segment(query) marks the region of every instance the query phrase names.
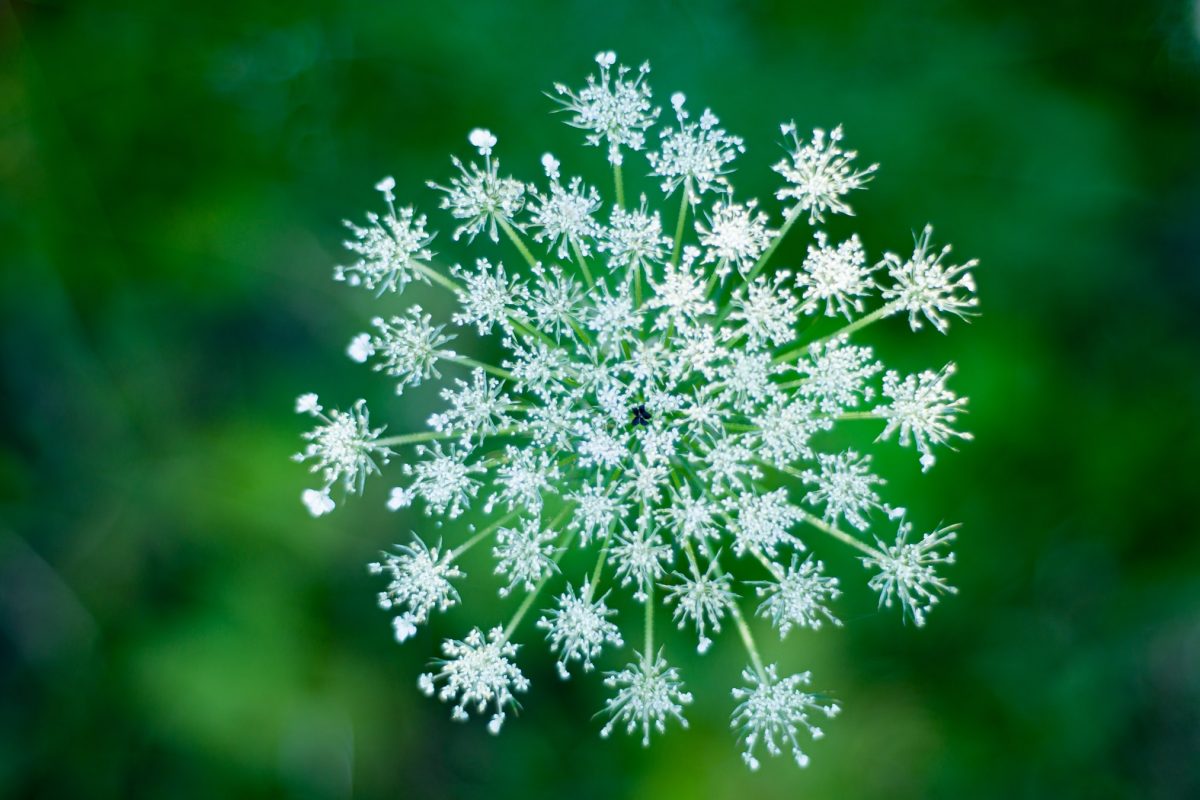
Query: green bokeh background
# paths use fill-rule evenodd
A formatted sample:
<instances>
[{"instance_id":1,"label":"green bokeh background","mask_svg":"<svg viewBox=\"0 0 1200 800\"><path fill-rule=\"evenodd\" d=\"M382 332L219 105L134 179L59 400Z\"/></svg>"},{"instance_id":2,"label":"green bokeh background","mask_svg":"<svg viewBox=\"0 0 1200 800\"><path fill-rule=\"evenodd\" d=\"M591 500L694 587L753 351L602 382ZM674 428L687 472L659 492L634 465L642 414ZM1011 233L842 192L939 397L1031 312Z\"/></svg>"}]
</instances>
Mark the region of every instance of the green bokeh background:
<instances>
[{"instance_id":1,"label":"green bokeh background","mask_svg":"<svg viewBox=\"0 0 1200 800\"><path fill-rule=\"evenodd\" d=\"M1200 796L1200 548L1196 520L1200 405L1200 51L1195 8L1188 1L680 2L331 3L0 2L0 687L0 795L8 797L573 798L1179 798ZM835 232L860 231L872 254L903 247L926 220L965 257L976 256L984 315L970 325L911 337L898 319L878 326L871 338L894 366L910 370L956 360L976 440L921 477L911 452L881 448L891 496L912 508L919 524L964 523L953 580L962 590L919 630L876 608L868 590L849 579L844 629L794 634L770 653L792 669L808 668L845 706L805 772L778 758L753 775L741 766L727 720L739 646L727 637L703 660L675 650L697 699L688 731L674 730L643 751L635 740L598 738L603 689L594 678L561 683L531 633L521 661L536 687L499 739L448 719L448 708L416 693L415 678L433 649L430 633L399 649L363 564L423 519L384 512L382 480L360 502L313 522L296 501L307 475L288 458L305 423L290 412L295 395L313 389L336 405L364 396L395 431L416 428L437 400L431 391L396 399L385 382L343 358L345 343L379 307L328 280L343 233L337 221L376 204L373 182L393 173L401 200L433 206L424 178L445 178L469 128L484 124L499 135L506 167L532 178L544 149L604 181L602 155L551 116L543 92L557 80L580 83L596 51L612 47L628 61L652 60L659 98L679 88L749 141L735 180L742 194L770 195L779 121L794 117L802 129L845 122L850 143L883 169ZM439 637L485 622L486 584L433 627ZM845 554L829 553L839 575L865 575ZM800 235L782 249L784 262L804 252Z\"/></svg>"}]
</instances>

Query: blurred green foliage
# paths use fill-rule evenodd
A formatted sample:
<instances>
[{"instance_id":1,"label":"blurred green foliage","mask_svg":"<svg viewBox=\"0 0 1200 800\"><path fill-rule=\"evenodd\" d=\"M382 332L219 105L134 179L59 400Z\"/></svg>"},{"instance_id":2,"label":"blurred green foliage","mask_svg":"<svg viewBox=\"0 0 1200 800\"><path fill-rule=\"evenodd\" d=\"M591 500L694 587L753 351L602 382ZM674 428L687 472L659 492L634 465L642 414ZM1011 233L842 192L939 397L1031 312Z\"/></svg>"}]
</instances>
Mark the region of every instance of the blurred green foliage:
<instances>
[{"instance_id":1,"label":"blurred green foliage","mask_svg":"<svg viewBox=\"0 0 1200 800\"><path fill-rule=\"evenodd\" d=\"M1195 521L1200 443L1200 52L1192 3L938 0L905 3L586 0L434 3L239 0L229 4L0 2L0 588L0 795L15 797L496 797L1182 798L1200 796L1200 539ZM292 398L311 388L343 405L362 395L398 430L421 424L433 395L395 396L341 355L370 305L327 280L343 234L337 221L375 204L371 183L394 173L403 199L431 205L422 180L444 177L468 127L485 124L500 135L507 166L532 177L546 148L600 173L602 156L547 114L552 81L580 82L596 51L610 47L632 62L650 58L660 98L680 88L750 143L736 178L741 193L769 194L778 122L794 116L801 128L845 122L850 143L883 167L851 221L873 251L902 247L927 220L966 257L976 256L984 316L944 338L881 324L878 348L901 369L958 361L976 441L920 477L909 453L882 450L892 491L928 523L962 520L956 598L939 607L924 630L904 626L858 586L843 599L847 628L795 635L773 651L845 702L806 772L780 758L752 776L740 764L726 717L737 648L724 646L684 670L698 696L691 724L642 750L634 740L598 738L599 681L558 682L540 644L522 652L536 689L498 740L414 691L432 636L396 648L363 563L422 519L386 514L379 483L362 502L314 522L296 502L306 474L286 457L299 447ZM453 613L435 623L434 635L460 633L476 616Z\"/></svg>"}]
</instances>

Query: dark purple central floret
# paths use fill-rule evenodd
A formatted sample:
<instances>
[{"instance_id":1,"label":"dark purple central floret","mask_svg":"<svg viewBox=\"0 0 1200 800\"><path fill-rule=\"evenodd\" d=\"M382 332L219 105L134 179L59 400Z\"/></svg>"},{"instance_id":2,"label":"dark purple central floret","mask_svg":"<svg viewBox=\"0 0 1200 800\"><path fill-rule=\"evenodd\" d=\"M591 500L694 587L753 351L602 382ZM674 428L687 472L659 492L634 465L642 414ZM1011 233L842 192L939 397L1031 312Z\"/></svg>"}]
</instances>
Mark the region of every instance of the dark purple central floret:
<instances>
[{"instance_id":1,"label":"dark purple central floret","mask_svg":"<svg viewBox=\"0 0 1200 800\"><path fill-rule=\"evenodd\" d=\"M644 426L648 425L652 417L644 404L639 404L632 409L632 419L631 423L634 427L639 425Z\"/></svg>"}]
</instances>

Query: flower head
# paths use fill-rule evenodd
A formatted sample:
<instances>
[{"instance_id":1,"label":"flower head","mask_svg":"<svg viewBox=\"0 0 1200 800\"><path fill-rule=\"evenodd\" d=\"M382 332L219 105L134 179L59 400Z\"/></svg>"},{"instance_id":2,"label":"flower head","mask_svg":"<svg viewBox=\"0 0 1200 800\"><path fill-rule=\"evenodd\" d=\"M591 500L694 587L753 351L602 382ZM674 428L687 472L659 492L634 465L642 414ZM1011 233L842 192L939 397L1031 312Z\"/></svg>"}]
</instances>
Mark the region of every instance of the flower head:
<instances>
[{"instance_id":1,"label":"flower head","mask_svg":"<svg viewBox=\"0 0 1200 800\"><path fill-rule=\"evenodd\" d=\"M696 228L700 242L704 249L703 264L714 263L717 277L723 279L733 267L741 274L747 274L767 248L776 232L767 228L768 218L766 214L757 210L757 201L752 199L743 204L718 199L707 219L707 224L696 222Z\"/></svg>"},{"instance_id":2,"label":"flower head","mask_svg":"<svg viewBox=\"0 0 1200 800\"><path fill-rule=\"evenodd\" d=\"M558 608L547 610L537 624L539 628L546 630L551 651L559 654L557 665L560 676L565 680L570 676L567 667L569 661L581 661L584 671L592 671L593 659L597 658L605 644L618 648L624 644L618 628L610 619L616 612L605 603L607 595L593 599L593 586L586 581L578 595L569 584L557 600Z\"/></svg>"},{"instance_id":3,"label":"flower head","mask_svg":"<svg viewBox=\"0 0 1200 800\"><path fill-rule=\"evenodd\" d=\"M526 188L525 184L511 177L502 177L499 173L499 160L492 157L492 149L498 140L490 132L475 128L468 137L484 159L483 167L473 161L465 164L455 156L450 160L459 173L450 179L448 187L429 181L428 186L443 193L440 207L461 223L452 235L456 242L465 234L471 241L484 229L493 243L498 241L498 223L511 223L524 206Z\"/></svg>"},{"instance_id":4,"label":"flower head","mask_svg":"<svg viewBox=\"0 0 1200 800\"><path fill-rule=\"evenodd\" d=\"M741 738L745 748L743 759L750 768L756 770L760 763L754 754L760 742L770 755L780 755L785 747L789 747L799 767L806 767L810 759L801 749L797 736L802 728L814 739L823 738L823 730L810 720L810 715L819 714L827 718L835 717L841 709L835 704L823 702L815 695L803 690L811 681L811 674L806 672L779 679L777 666L772 664L758 672L748 667L742 674L749 687L733 689L733 697L740 702L732 717L733 728L741 730Z\"/></svg>"},{"instance_id":5,"label":"flower head","mask_svg":"<svg viewBox=\"0 0 1200 800\"><path fill-rule=\"evenodd\" d=\"M879 554L861 559L864 567L879 570L868 585L880 595L880 606L892 607L894 599L899 601L906 617L911 617L919 628L925 624L927 614L939 600L939 595L957 592L936 571L939 566L954 564L954 553L939 553L937 548L952 543L956 537L956 525L939 528L926 534L917 542L907 541L913 527L910 522L901 521L894 543L889 546L877 540Z\"/></svg>"},{"instance_id":6,"label":"flower head","mask_svg":"<svg viewBox=\"0 0 1200 800\"><path fill-rule=\"evenodd\" d=\"M531 684L511 659L516 655L518 645L508 641L501 628L492 629L485 638L480 628L474 628L464 640L447 639L441 647L446 658L437 660L438 671L422 674L417 683L424 693L431 696L436 692L439 700L456 702L451 715L454 720L468 719L468 708L474 706L476 713L483 713L490 704L495 710L488 724L489 732L498 734L506 717L505 708L516 704L513 692L526 692Z\"/></svg>"},{"instance_id":7,"label":"flower head","mask_svg":"<svg viewBox=\"0 0 1200 800\"><path fill-rule=\"evenodd\" d=\"M406 387L418 385L432 377L441 377L435 365L441 358L454 357L455 353L442 347L455 338L453 334L443 334L445 325L433 325L431 316L423 312L420 306L414 305L402 316L393 316L388 321L378 316L371 321L377 332L356 347L352 345L352 358L364 361L373 356L380 357L374 368L398 379L395 392L401 395ZM362 359L356 357L360 352Z\"/></svg>"},{"instance_id":8,"label":"flower head","mask_svg":"<svg viewBox=\"0 0 1200 800\"><path fill-rule=\"evenodd\" d=\"M526 592L534 590L535 583L555 570L556 564L552 557L555 550L554 541L558 538L555 530L543 530L537 520L530 520L515 528L501 528L497 535L497 543L493 550L497 563L495 572L508 578L508 584L499 590L501 596L507 596L514 588L521 586Z\"/></svg>"},{"instance_id":9,"label":"flower head","mask_svg":"<svg viewBox=\"0 0 1200 800\"><path fill-rule=\"evenodd\" d=\"M677 129L664 128L660 131L661 149L648 155L653 174L662 178L662 191L669 197L680 184L684 186L691 204L698 202L700 194L727 186L725 178L726 166L745 150L742 138L731 135L719 127L719 119L707 108L697 120L692 120L684 107L686 99L682 92L672 95L671 101L677 120Z\"/></svg>"},{"instance_id":10,"label":"flower head","mask_svg":"<svg viewBox=\"0 0 1200 800\"><path fill-rule=\"evenodd\" d=\"M808 347L809 361L798 364L796 370L806 377L800 388L800 394L815 401L823 413L831 415L857 407L864 401L870 401L876 393L871 381L884 367L875 359L871 347L848 344L848 339L844 334L827 340L817 341Z\"/></svg>"},{"instance_id":11,"label":"flower head","mask_svg":"<svg viewBox=\"0 0 1200 800\"><path fill-rule=\"evenodd\" d=\"M797 285L803 292L802 311L811 314L821 309L826 316L842 315L850 319L854 313L861 313L864 308L864 298L876 287L872 274L876 267L867 265L865 252L857 235L852 235L849 239L834 247L829 244L825 232L816 232L816 246L809 245L808 254L796 278Z\"/></svg>"},{"instance_id":12,"label":"flower head","mask_svg":"<svg viewBox=\"0 0 1200 800\"><path fill-rule=\"evenodd\" d=\"M370 574L386 575L389 581L385 590L379 593L378 602L382 609L400 611L393 621L397 642L403 642L416 631L416 625L426 622L432 610L444 611L459 602L459 595L450 580L465 576L453 563L453 553L442 554L440 545L430 548L417 537L408 545L397 546L398 553L384 552L382 560L368 565Z\"/></svg>"},{"instance_id":13,"label":"flower head","mask_svg":"<svg viewBox=\"0 0 1200 800\"><path fill-rule=\"evenodd\" d=\"M840 596L838 578L823 574L824 566L822 562L812 560L811 556L800 563L797 555L793 555L790 566L785 570L780 570L776 580L757 582L756 593L763 600L758 609L758 614L768 618L779 631L781 637L785 637L792 627L798 627L819 630L825 620L839 626L843 624L830 612L827 604Z\"/></svg>"},{"instance_id":14,"label":"flower head","mask_svg":"<svg viewBox=\"0 0 1200 800\"><path fill-rule=\"evenodd\" d=\"M867 514L873 509L882 507L879 497L873 487L886 482L870 472L870 456L861 456L852 449L839 454L817 454L819 470L806 470L801 476L805 484L816 487L805 496L805 502L817 507L825 506L825 520L835 525L842 516L848 524L861 531L868 528Z\"/></svg>"},{"instance_id":15,"label":"flower head","mask_svg":"<svg viewBox=\"0 0 1200 800\"><path fill-rule=\"evenodd\" d=\"M333 512L335 485L352 493L400 451L388 508L420 508L440 530L436 548L415 539L370 565L387 582L378 601L393 613L392 635L404 642L440 611L469 598L458 565L473 548L493 565L472 576L489 584L489 612L512 614L502 628L474 628L463 640L446 640L441 659L419 685L454 705L453 717L490 709L493 733L529 682L514 663L518 639L535 625L563 675L629 661L626 642L639 641L640 654L604 680L611 690L603 732L664 730L693 699L655 634L663 618L695 631L698 650L744 645L754 667L735 694L734 722L752 768L758 753L789 749L802 765L799 733L820 734L812 719L837 709L807 692L807 672L785 677L762 663L745 618L753 608L785 638L792 628L819 629L840 625L830 606L850 586L824 570L829 548L853 546L876 573L858 591L877 590L883 606L898 601L918 623L947 587L936 573L951 526L909 544L905 522L894 546L866 544L901 509L884 502L871 451L846 441L913 444L928 468L936 448L970 436L957 427L966 402L945 387L953 367L903 376L887 369L863 337L869 324L904 311L945 331L945 319L973 309L972 262L953 267L921 237L911 260L888 255L872 266L856 234L836 243L817 230L803 262L784 268L775 259L789 230L849 212L848 195L872 177L842 145L841 127L801 140L790 123L788 156L775 167L785 181L770 210L734 192L733 166L744 145L708 111L693 117L679 92L672 97L673 119L658 130L647 73L617 66L614 53L598 55L599 70L578 92L556 84L553 96L589 145L605 147L614 169L612 198L572 174L554 154L541 157L544 180L531 182L500 171L495 133L476 127L467 138L476 155L441 186L441 216L465 250L433 263L429 222L410 208L395 209L396 181L378 183L389 211L355 232L350 248L361 260L334 273L341 280L389 293L387 314L349 340L349 358L385 374L428 424L384 439L361 401L346 412L326 411L315 393L298 397L295 410L318 420L299 455L322 479L300 497L313 516ZM648 148L651 176L619 169L626 153ZM438 298L394 307L398 295L418 279ZM717 637L732 618L740 635Z\"/></svg>"},{"instance_id":16,"label":"flower head","mask_svg":"<svg viewBox=\"0 0 1200 800\"><path fill-rule=\"evenodd\" d=\"M432 446L418 445L415 452L418 458L427 457L416 462L404 463L401 471L412 479L409 487L393 487L387 506L393 510L409 506L417 496L425 500L427 513L445 515L452 519L460 515L466 506L478 492L479 482L471 474L484 471L480 463L469 463L469 450L453 446L443 450L442 443L438 442Z\"/></svg>"},{"instance_id":17,"label":"flower head","mask_svg":"<svg viewBox=\"0 0 1200 800\"><path fill-rule=\"evenodd\" d=\"M895 284L881 292L883 297L894 302L899 309L908 312L911 329L916 330L922 326L921 315L940 332L945 333L950 325L944 314L966 318L974 314L979 301L974 295L976 287L970 270L979 264L974 258L960 265L943 264L944 259L951 253L951 245L946 245L939 251L931 252L932 226L927 225L917 239L913 255L906 260L892 253L885 254L882 264Z\"/></svg>"},{"instance_id":18,"label":"flower head","mask_svg":"<svg viewBox=\"0 0 1200 800\"><path fill-rule=\"evenodd\" d=\"M912 441L920 453L923 470L927 470L936 462L931 447L946 444L954 438L971 440L971 433L956 431L953 427L959 414L964 413L967 400L946 388L946 381L957 369L952 362L937 372L927 370L917 374L910 374L902 380L897 372L889 371L883 378L883 396L891 401L888 405L878 407L874 412L886 420L887 424L879 438L884 441L897 432L900 446L908 446Z\"/></svg>"},{"instance_id":19,"label":"flower head","mask_svg":"<svg viewBox=\"0 0 1200 800\"><path fill-rule=\"evenodd\" d=\"M317 427L302 436L309 443L293 459L299 462L313 461L311 471L322 475L325 483L322 490L314 494L305 493L304 501L315 517L332 510L333 504L328 496L329 488L340 482L347 493L360 493L367 476L380 471L377 459L386 465L393 451L376 443L384 428L371 429L365 400L358 400L348 412L332 410L328 415L324 414L315 394L302 395L297 404L297 412L309 414L320 421Z\"/></svg>"},{"instance_id":20,"label":"flower head","mask_svg":"<svg viewBox=\"0 0 1200 800\"><path fill-rule=\"evenodd\" d=\"M857 152L844 150L839 146L844 134L840 125L827 135L823 129L814 129L811 140L805 144L800 138L794 122L781 125L782 135L791 137L793 145L788 158L777 163L773 169L785 178L787 184L775 193L778 200L794 201L793 209L809 212L809 223L823 221L825 211L843 214L853 214L851 208L841 199L851 191L860 188L872 177L879 165L874 164L857 171L852 164Z\"/></svg>"},{"instance_id":21,"label":"flower head","mask_svg":"<svg viewBox=\"0 0 1200 800\"><path fill-rule=\"evenodd\" d=\"M658 211L650 212L647 208L647 198L643 194L640 207L628 211L614 206L609 225L599 245L599 250L608 254L607 262L610 268L658 263L662 261L672 240L663 234L661 219Z\"/></svg>"},{"instance_id":22,"label":"flower head","mask_svg":"<svg viewBox=\"0 0 1200 800\"><path fill-rule=\"evenodd\" d=\"M570 258L573 248L583 257L591 253L590 243L599 229L593 215L601 208L600 194L595 187L585 186L581 177L572 177L565 186L560 181L559 162L548 152L541 160L550 182L548 191L544 194L532 190L534 200L530 207L531 215L529 226L534 232L532 237L539 243L544 242L554 250L560 259Z\"/></svg>"},{"instance_id":23,"label":"flower head","mask_svg":"<svg viewBox=\"0 0 1200 800\"><path fill-rule=\"evenodd\" d=\"M335 267L334 279L382 293L388 291L399 292L413 279L427 280L420 270L420 264L431 259L434 253L428 248L434 237L426 232L427 220L426 216L418 216L412 207L394 208L391 190L396 183L390 177L376 186L384 193L388 206L388 213L382 217L373 212L367 214L368 227L361 227L348 221L344 223L355 239L344 242L346 249L357 255L359 259L352 265Z\"/></svg>"},{"instance_id":24,"label":"flower head","mask_svg":"<svg viewBox=\"0 0 1200 800\"><path fill-rule=\"evenodd\" d=\"M616 689L616 694L606 702L606 710L611 718L602 729L601 736L608 737L617 724L625 724L627 734L632 734L637 728L641 728L643 746L649 746L651 727L664 734L668 719L673 718L686 728L688 724L682 709L693 701L693 695L685 690L677 669L668 665L660 652L651 658L638 654L637 660L618 672L609 672L604 682L606 686Z\"/></svg>"},{"instance_id":25,"label":"flower head","mask_svg":"<svg viewBox=\"0 0 1200 800\"><path fill-rule=\"evenodd\" d=\"M644 64L635 72L626 66L618 66L614 76L612 68L616 62L616 54L610 51L598 53L595 60L599 67L599 76L589 75L584 88L576 93L563 84L556 84L554 90L563 108L572 114L568 124L586 131L585 142L595 147L607 142L609 162L618 166L623 162L622 146L636 151L643 149L645 142L645 131L655 123L660 110L652 105L650 87L644 80L650 69L648 62Z\"/></svg>"},{"instance_id":26,"label":"flower head","mask_svg":"<svg viewBox=\"0 0 1200 800\"><path fill-rule=\"evenodd\" d=\"M713 642L706 633L710 627L713 632L719 632L721 621L732 603L736 602L736 596L731 590L731 579L726 575L715 572L718 563L714 558L703 573L695 568L689 575L677 571L674 576L677 582L668 586L665 599L667 603L675 605L674 616L681 630L689 621L695 625L698 635L698 652L706 653Z\"/></svg>"}]
</instances>

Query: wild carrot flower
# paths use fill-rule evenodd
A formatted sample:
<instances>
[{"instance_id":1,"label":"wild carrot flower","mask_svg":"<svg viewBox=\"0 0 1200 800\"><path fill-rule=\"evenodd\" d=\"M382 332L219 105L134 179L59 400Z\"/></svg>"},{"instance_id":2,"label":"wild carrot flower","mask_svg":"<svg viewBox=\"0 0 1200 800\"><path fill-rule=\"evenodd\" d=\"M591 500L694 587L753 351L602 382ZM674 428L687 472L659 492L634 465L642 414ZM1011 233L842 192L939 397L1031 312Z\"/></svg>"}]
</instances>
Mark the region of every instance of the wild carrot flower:
<instances>
[{"instance_id":1,"label":"wild carrot flower","mask_svg":"<svg viewBox=\"0 0 1200 800\"><path fill-rule=\"evenodd\" d=\"M415 536L369 566L386 581L377 602L391 613L396 641L410 641L434 614L459 603L463 553L477 547L493 556L496 590L514 609L497 625L496 607L462 639L447 639L420 688L452 705L455 720L486 712L496 733L530 683L516 662L530 609L564 679L573 667L606 669L605 737L618 728L649 738L685 716L694 697L654 626L665 610L702 653L737 638L749 664L732 696L731 718L752 769L763 751L809 762L800 737L820 738L819 720L835 716L838 706L809 689L809 673L788 674L762 661L748 616L751 608L780 634L840 625L835 604L853 585L824 571L828 547L856 549L883 608L897 605L920 626L940 597L954 592L944 576L957 526L942 527L913 542L907 520L887 545L875 533L904 515L867 453L838 443L845 427L874 425L877 440L914 448L927 471L940 451L971 436L958 428L967 401L948 386L954 366L906 375L887 369L861 337L870 324L903 314L914 332L926 322L939 332L976 312L974 260L955 265L924 226L910 258L887 253L874 264L857 234L836 242L818 227L785 269L778 253L793 226L851 213L850 196L875 176L877 165L860 166L840 126L806 135L787 122L776 210L734 195L731 175L744 141L723 129L712 110L693 117L682 94L672 96L673 121L660 128L647 65L632 71L605 51L581 90L555 85L551 95L588 145L606 148L614 185L609 199L551 153L541 157L541 183L512 177L500 168L500 137L480 127L466 136L478 157L452 160L453 175L432 183L453 241L474 240L473 252L435 261L429 219L413 207L395 208L394 179L378 182L387 212L369 215L345 246L357 260L334 271L336 280L408 302L351 339L347 355L387 375L398 393L417 391L446 374L425 429L384 437L360 399L347 411L325 410L314 393L300 396L295 410L315 419L298 458L318 477L301 499L313 515L324 515L392 460L401 461L386 501L389 509L420 507L439 531L436 547ZM445 290L458 308L439 319L405 295ZM625 202L623 166L639 151L648 151L635 202ZM504 353L495 364L470 356L480 336Z\"/></svg>"}]
</instances>

